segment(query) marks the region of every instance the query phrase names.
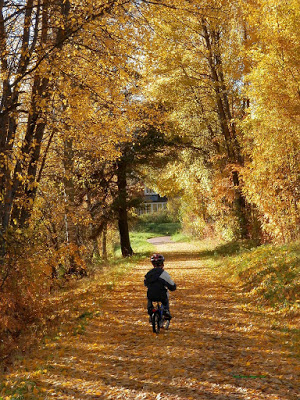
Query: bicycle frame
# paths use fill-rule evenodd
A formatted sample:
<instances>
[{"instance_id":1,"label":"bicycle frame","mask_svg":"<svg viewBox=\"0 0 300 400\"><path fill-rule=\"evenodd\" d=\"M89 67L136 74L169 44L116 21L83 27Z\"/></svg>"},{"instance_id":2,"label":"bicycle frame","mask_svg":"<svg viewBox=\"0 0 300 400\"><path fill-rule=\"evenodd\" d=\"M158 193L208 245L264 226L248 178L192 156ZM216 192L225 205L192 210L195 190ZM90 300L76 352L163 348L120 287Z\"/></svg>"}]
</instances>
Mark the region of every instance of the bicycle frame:
<instances>
[{"instance_id":1,"label":"bicycle frame","mask_svg":"<svg viewBox=\"0 0 300 400\"><path fill-rule=\"evenodd\" d=\"M168 319L165 326L164 325L165 320L164 315L164 307L162 303L158 301L159 302L155 302L156 304L156 306L153 305L152 314L152 320L153 332L158 334L160 330L160 328L163 328L168 329L170 322Z\"/></svg>"},{"instance_id":2,"label":"bicycle frame","mask_svg":"<svg viewBox=\"0 0 300 400\"><path fill-rule=\"evenodd\" d=\"M163 313L164 307L162 303L160 302L156 302L156 308L154 305L153 308L152 313L154 313L158 311L160 315L161 319L163 317Z\"/></svg>"}]
</instances>

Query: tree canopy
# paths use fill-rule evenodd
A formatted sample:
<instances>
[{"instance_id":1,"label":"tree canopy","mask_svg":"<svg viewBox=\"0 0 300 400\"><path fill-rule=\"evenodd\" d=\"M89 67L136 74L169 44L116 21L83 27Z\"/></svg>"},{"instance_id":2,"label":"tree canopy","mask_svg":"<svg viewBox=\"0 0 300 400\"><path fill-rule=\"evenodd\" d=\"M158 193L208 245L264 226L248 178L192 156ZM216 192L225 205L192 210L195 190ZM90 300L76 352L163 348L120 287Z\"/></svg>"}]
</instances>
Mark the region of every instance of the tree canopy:
<instances>
[{"instance_id":1,"label":"tree canopy","mask_svg":"<svg viewBox=\"0 0 300 400\"><path fill-rule=\"evenodd\" d=\"M84 274L95 255L99 254L99 239L107 236L118 223L125 257L132 254L128 232L127 212L134 207L141 182L147 182L171 199L180 196L179 215L184 226L200 237L211 235L227 239L237 238L284 242L299 239L300 159L300 74L299 67L300 45L300 8L297 0L232 0L170 0L158 1L136 0L64 0L0 0L0 7L0 245L0 298L5 297L3 312L31 301L34 295L49 289L49 277L62 273ZM19 290L24 296L14 296Z\"/></svg>"}]
</instances>

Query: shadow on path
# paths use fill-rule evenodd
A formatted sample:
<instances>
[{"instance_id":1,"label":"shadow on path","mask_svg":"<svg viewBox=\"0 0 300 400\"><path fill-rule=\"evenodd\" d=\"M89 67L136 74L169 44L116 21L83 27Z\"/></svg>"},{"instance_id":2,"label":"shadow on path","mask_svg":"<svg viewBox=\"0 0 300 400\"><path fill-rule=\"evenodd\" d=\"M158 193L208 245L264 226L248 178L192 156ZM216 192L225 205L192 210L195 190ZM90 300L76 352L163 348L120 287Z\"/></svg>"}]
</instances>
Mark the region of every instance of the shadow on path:
<instances>
[{"instance_id":1,"label":"shadow on path","mask_svg":"<svg viewBox=\"0 0 300 400\"><path fill-rule=\"evenodd\" d=\"M47 398L84 400L101 399L200 400L294 400L298 399L299 362L291 357L282 343L280 332L270 332L268 323L262 318L258 319L238 301L239 289L231 287L219 279L217 272L202 265L203 258L209 256L206 252L190 253L181 251L167 254L166 269L178 285L178 291L171 293L171 311L174 316L169 331L163 331L158 335L153 334L146 312L146 291L143 285L144 274L151 268L150 263L139 265L121 281L105 302L101 313L90 320L83 334L76 334L64 340L55 340L43 348L35 356L35 362L42 366L38 380L39 393L35 399ZM100 301L95 295L94 302Z\"/></svg>"}]
</instances>

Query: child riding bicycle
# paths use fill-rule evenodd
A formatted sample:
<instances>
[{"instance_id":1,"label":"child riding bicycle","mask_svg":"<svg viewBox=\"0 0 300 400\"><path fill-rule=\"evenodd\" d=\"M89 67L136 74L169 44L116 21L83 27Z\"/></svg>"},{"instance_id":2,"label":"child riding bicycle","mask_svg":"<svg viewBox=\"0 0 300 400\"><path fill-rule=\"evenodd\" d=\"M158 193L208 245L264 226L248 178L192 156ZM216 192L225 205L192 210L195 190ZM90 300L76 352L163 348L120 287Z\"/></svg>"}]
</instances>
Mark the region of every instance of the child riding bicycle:
<instances>
[{"instance_id":1,"label":"child riding bicycle","mask_svg":"<svg viewBox=\"0 0 300 400\"><path fill-rule=\"evenodd\" d=\"M145 275L144 284L148 288L147 293L148 302L147 305L148 313L151 319L152 312L153 308L153 301L160 301L164 307L164 311L165 319L171 319L169 308L169 303L168 288L171 292L176 290L176 285L173 281L168 273L164 269L164 256L160 254L153 254L151 257L151 262L154 268L153 268Z\"/></svg>"}]
</instances>

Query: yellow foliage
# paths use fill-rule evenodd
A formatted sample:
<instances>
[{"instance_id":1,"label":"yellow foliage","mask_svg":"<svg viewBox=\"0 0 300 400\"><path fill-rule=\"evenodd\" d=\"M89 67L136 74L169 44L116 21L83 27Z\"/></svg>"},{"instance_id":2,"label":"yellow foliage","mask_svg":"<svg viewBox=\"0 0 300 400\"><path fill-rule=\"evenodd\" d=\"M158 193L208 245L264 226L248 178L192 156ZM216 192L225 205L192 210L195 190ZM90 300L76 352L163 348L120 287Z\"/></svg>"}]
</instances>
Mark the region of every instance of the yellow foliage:
<instances>
[{"instance_id":1,"label":"yellow foliage","mask_svg":"<svg viewBox=\"0 0 300 400\"><path fill-rule=\"evenodd\" d=\"M277 1L271 1L264 2L258 2L261 14L259 30L257 27L257 35L259 42L250 48L253 61L253 67L247 78L247 94L251 100L250 107L247 118L243 121L241 126L245 133L245 151L250 158L243 171L243 177L245 184L245 193L249 200L255 204L260 212L262 223L265 230L270 236L278 240L287 241L298 236L300 223L299 187L300 159L300 131L299 127L300 117L300 101L299 92L300 76L298 66L298 62L300 55L300 42L298 33L300 29L300 11L296 1L292 1L287 5Z\"/></svg>"}]
</instances>

